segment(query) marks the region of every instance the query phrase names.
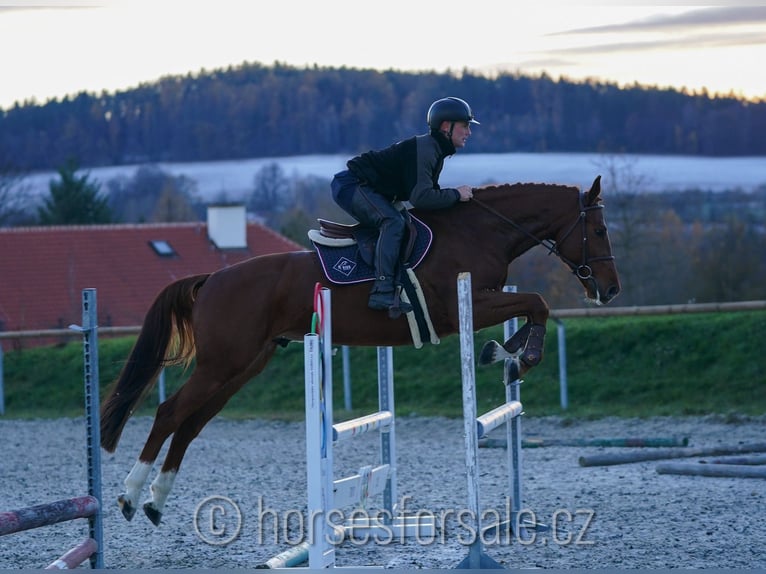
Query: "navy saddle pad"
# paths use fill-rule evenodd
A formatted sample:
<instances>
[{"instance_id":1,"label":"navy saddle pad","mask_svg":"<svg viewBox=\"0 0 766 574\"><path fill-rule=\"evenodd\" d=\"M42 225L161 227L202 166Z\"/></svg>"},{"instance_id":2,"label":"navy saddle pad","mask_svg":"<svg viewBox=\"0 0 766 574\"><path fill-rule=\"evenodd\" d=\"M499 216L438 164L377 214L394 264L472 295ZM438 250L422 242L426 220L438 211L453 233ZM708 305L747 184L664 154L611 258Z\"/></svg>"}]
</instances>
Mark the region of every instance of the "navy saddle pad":
<instances>
[{"instance_id":1,"label":"navy saddle pad","mask_svg":"<svg viewBox=\"0 0 766 574\"><path fill-rule=\"evenodd\" d=\"M319 244L313 242L325 274L330 281L337 284L349 284L375 280L374 268L368 263L369 257L365 258L358 243L351 245L338 247ZM411 219L417 230L415 242L411 254L406 264L413 269L422 262L432 243L433 233L427 225L410 214ZM374 241L372 245L374 250Z\"/></svg>"}]
</instances>

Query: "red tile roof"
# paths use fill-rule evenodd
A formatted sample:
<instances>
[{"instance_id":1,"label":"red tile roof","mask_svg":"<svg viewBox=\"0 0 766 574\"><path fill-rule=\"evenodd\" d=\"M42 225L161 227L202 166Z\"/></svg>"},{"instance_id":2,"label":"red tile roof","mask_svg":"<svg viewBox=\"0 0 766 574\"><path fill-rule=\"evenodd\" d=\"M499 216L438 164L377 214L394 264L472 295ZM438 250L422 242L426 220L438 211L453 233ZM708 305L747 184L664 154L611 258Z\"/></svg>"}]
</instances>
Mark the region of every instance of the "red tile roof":
<instances>
[{"instance_id":1,"label":"red tile roof","mask_svg":"<svg viewBox=\"0 0 766 574\"><path fill-rule=\"evenodd\" d=\"M174 280L188 275L214 271L257 255L306 249L258 223L247 223L247 249L218 249L208 238L207 225L201 222L180 223L0 228L0 331L10 331L65 328L82 322L81 296L83 288L96 288L99 326L133 326L141 324L146 311L161 288ZM158 255L151 246L150 241L166 240L178 254L169 258Z\"/></svg>"}]
</instances>

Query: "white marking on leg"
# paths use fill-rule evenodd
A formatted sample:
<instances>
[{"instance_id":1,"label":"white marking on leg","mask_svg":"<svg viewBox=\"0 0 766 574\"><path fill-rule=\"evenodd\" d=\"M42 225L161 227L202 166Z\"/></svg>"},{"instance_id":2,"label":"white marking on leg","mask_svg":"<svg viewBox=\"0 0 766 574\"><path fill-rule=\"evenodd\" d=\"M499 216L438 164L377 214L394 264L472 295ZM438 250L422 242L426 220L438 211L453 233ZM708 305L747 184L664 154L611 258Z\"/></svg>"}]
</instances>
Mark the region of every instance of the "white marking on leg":
<instances>
[{"instance_id":1,"label":"white marking on leg","mask_svg":"<svg viewBox=\"0 0 766 574\"><path fill-rule=\"evenodd\" d=\"M162 512L164 506L177 474L177 471L168 471L166 472L160 472L152 483L150 488L152 496L152 505L157 512Z\"/></svg>"},{"instance_id":2,"label":"white marking on leg","mask_svg":"<svg viewBox=\"0 0 766 574\"><path fill-rule=\"evenodd\" d=\"M493 359L493 362L497 362L505 360L507 358L516 358L521 352L521 348L512 354L507 351L503 346L496 342L495 343Z\"/></svg>"},{"instance_id":3,"label":"white marking on leg","mask_svg":"<svg viewBox=\"0 0 766 574\"><path fill-rule=\"evenodd\" d=\"M134 508L140 496L140 492L144 485L152 468L152 464L140 461L137 461L132 469L125 479L124 483L126 490L124 497Z\"/></svg>"}]
</instances>

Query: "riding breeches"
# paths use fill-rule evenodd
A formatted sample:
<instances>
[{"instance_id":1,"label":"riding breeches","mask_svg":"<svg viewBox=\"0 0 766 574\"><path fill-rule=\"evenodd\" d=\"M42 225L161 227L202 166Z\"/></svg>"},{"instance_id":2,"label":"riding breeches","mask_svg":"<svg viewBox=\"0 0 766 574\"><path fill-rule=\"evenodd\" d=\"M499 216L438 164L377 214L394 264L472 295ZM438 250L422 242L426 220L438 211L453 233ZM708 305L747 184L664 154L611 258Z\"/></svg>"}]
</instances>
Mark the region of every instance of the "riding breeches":
<instances>
[{"instance_id":1,"label":"riding breeches","mask_svg":"<svg viewBox=\"0 0 766 574\"><path fill-rule=\"evenodd\" d=\"M375 257L375 269L376 279L372 292L384 293L393 291L395 287L394 283L406 226L404 217L388 199L377 193L370 187L359 184L350 199L349 213L358 221L365 226L372 227L379 229L379 237L377 243Z\"/></svg>"}]
</instances>

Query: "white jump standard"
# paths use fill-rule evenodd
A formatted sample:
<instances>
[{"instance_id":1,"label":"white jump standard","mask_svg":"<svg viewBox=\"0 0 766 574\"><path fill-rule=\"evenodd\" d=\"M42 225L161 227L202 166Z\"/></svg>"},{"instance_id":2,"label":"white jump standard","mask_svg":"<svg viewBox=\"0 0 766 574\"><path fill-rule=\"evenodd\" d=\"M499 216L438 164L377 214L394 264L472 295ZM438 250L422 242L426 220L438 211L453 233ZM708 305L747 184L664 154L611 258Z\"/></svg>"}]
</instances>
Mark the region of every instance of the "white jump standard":
<instances>
[{"instance_id":1,"label":"white jump standard","mask_svg":"<svg viewBox=\"0 0 766 574\"><path fill-rule=\"evenodd\" d=\"M509 374L516 370L510 358L504 360L504 380L506 387L506 402L481 416L477 416L476 397L472 302L470 273L461 273L457 278L460 330L461 369L463 395L464 429L466 456L466 470L468 499L467 508L473 521L472 528L475 534L467 556L457 565L457 569L495 569L504 567L484 552L483 536L494 528L506 528L520 536L525 529L545 530L546 526L534 523L521 523L522 486L522 462L521 417L523 409L520 399L519 385L521 381ZM479 486L478 439L507 422L507 438L509 462L509 476L511 499L511 510L510 523L495 524L487 528L482 525ZM506 341L516 329L516 319L504 323Z\"/></svg>"},{"instance_id":2,"label":"white jump standard","mask_svg":"<svg viewBox=\"0 0 766 574\"><path fill-rule=\"evenodd\" d=\"M304 339L307 475L308 505L307 540L267 561L263 567L282 568L296 566L308 560L309 569L335 568L335 548L348 537L375 540L398 539L415 536L426 538L434 535L433 520L417 516L407 517L400 515L397 503L393 369L392 347L377 347L379 408L377 412L339 423L333 423L332 374L332 339L331 298L329 289L323 288L318 290L314 303L319 317L317 332L305 335ZM373 431L380 432L380 464L363 466L355 475L334 479L333 445ZM382 494L382 506L378 514L367 514L366 504L372 497ZM342 511L353 508L348 519Z\"/></svg>"}]
</instances>

